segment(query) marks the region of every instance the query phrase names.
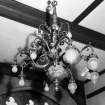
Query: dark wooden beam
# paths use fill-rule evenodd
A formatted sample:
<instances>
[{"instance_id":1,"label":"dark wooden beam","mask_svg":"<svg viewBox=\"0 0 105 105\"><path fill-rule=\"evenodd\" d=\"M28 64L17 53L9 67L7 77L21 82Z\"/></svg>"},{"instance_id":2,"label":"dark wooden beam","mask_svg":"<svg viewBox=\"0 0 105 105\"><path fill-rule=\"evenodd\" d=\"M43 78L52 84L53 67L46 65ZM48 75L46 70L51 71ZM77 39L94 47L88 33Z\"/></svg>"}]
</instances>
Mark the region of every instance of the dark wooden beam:
<instances>
[{"instance_id":1,"label":"dark wooden beam","mask_svg":"<svg viewBox=\"0 0 105 105\"><path fill-rule=\"evenodd\" d=\"M101 93L105 91L105 86L101 88L91 93L90 93L86 96L87 98L88 99L100 94Z\"/></svg>"},{"instance_id":2,"label":"dark wooden beam","mask_svg":"<svg viewBox=\"0 0 105 105\"><path fill-rule=\"evenodd\" d=\"M93 4L91 4L78 16L73 22L74 24L78 24L86 17L98 6L100 5L98 4L100 4L105 0L95 0L95 1L91 3Z\"/></svg>"},{"instance_id":3,"label":"dark wooden beam","mask_svg":"<svg viewBox=\"0 0 105 105\"><path fill-rule=\"evenodd\" d=\"M105 69L99 72L100 77L101 75L105 74Z\"/></svg>"},{"instance_id":4,"label":"dark wooden beam","mask_svg":"<svg viewBox=\"0 0 105 105\"><path fill-rule=\"evenodd\" d=\"M27 25L34 27L36 27L36 28L40 25L38 24L42 24L44 21L43 16L44 18L45 14L44 12L40 12L39 10L33 8L18 2L14 0L0 0L0 15L7 18L14 20L18 22L20 22Z\"/></svg>"},{"instance_id":5,"label":"dark wooden beam","mask_svg":"<svg viewBox=\"0 0 105 105\"><path fill-rule=\"evenodd\" d=\"M105 43L105 35L100 33L87 28L77 25L73 25L72 27L71 25L71 31L73 35L73 39L77 41L82 43L87 44L90 42L92 43L92 47L93 46L100 49L105 50L105 45L104 47Z\"/></svg>"},{"instance_id":6,"label":"dark wooden beam","mask_svg":"<svg viewBox=\"0 0 105 105\"><path fill-rule=\"evenodd\" d=\"M39 25L43 23L44 23L45 19L45 12L41 11L36 9L23 4L18 2L14 0L0 0L0 15L7 18L14 20L18 22L20 22L27 25L38 28ZM64 23L68 22L71 26L71 31L73 35L73 40L86 44L89 44L87 43L92 42L92 45L97 48L104 50L105 50L105 45L104 47L105 41L105 35L100 33L86 28L78 25L74 25L70 22L66 20L59 18L58 17L59 22L64 22Z\"/></svg>"}]
</instances>

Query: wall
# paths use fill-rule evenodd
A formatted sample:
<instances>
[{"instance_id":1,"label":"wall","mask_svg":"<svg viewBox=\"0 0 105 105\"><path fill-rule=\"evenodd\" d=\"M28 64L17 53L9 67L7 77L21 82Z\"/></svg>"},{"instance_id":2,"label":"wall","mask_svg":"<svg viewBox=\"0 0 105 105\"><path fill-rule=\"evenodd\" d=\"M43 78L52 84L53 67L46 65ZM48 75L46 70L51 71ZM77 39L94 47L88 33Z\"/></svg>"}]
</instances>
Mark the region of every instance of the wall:
<instances>
[{"instance_id":1,"label":"wall","mask_svg":"<svg viewBox=\"0 0 105 105\"><path fill-rule=\"evenodd\" d=\"M13 58L16 53L17 53L17 49L20 47L23 48L25 44L25 39L26 41L27 36L35 31L35 28L25 25L9 19L5 18L0 16L0 62L3 62L4 60L11 61L9 62L13 61Z\"/></svg>"}]
</instances>

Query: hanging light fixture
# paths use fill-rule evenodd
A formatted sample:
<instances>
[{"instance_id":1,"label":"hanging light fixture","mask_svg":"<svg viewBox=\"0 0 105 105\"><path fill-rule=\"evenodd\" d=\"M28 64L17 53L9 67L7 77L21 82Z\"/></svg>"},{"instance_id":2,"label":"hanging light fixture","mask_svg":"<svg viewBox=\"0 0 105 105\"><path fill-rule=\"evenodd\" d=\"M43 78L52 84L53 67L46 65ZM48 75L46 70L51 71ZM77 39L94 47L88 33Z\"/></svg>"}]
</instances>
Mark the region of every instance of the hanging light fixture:
<instances>
[{"instance_id":1,"label":"hanging light fixture","mask_svg":"<svg viewBox=\"0 0 105 105\"><path fill-rule=\"evenodd\" d=\"M30 57L33 61L34 60L37 58L37 55L35 51L31 51L30 53Z\"/></svg>"},{"instance_id":2,"label":"hanging light fixture","mask_svg":"<svg viewBox=\"0 0 105 105\"><path fill-rule=\"evenodd\" d=\"M22 70L21 71L21 75L19 83L22 87L24 84L24 79L23 72L25 67L29 65L33 70L39 70L43 72L45 72L48 77L55 85L55 90L58 91L59 89L60 82L65 78L69 78L70 80L69 85L68 83L68 88L72 94L75 93L76 89L77 89L77 85L72 74L71 69L71 65L76 64L82 60L80 59L82 59L87 62L87 66L82 70L81 71L81 76L82 76L93 81L91 82L95 83L97 80L99 76L97 71L99 64L99 59L97 55L95 53L93 48L90 43L84 47L80 50L74 45L73 44L72 35L70 31L70 24L68 23L59 23L58 18L57 20L57 15L56 11L57 1L53 0L53 1L48 0L47 5L48 3L48 5L46 9L46 20L45 24L41 24L39 27L38 32L35 32L27 37L26 45L23 49L19 49L19 51L14 58L15 64L12 69L12 72L17 72L17 66L21 66ZM18 57L22 57L24 54L26 57L27 58L23 59L22 63L17 63L18 59ZM62 31L63 26L61 25L64 24L66 25L68 30ZM34 38L34 39L31 43L29 40L32 35ZM45 86L45 91L49 90L49 88L47 84ZM86 52L89 52L89 54L83 54L83 53L86 49ZM53 12L52 15L50 14L51 10ZM64 48L61 46L65 45L66 47ZM22 65L23 63L24 65L24 66Z\"/></svg>"},{"instance_id":3,"label":"hanging light fixture","mask_svg":"<svg viewBox=\"0 0 105 105\"><path fill-rule=\"evenodd\" d=\"M25 84L23 71L23 66L20 74L19 86L24 86Z\"/></svg>"},{"instance_id":4,"label":"hanging light fixture","mask_svg":"<svg viewBox=\"0 0 105 105\"><path fill-rule=\"evenodd\" d=\"M74 94L77 88L77 84L73 81L72 81L68 84L68 88L71 93Z\"/></svg>"},{"instance_id":5,"label":"hanging light fixture","mask_svg":"<svg viewBox=\"0 0 105 105\"><path fill-rule=\"evenodd\" d=\"M12 72L15 73L18 71L17 65L13 65L12 68Z\"/></svg>"},{"instance_id":6,"label":"hanging light fixture","mask_svg":"<svg viewBox=\"0 0 105 105\"><path fill-rule=\"evenodd\" d=\"M48 92L49 91L49 87L47 83L45 83L45 87L44 88L45 92Z\"/></svg>"}]
</instances>

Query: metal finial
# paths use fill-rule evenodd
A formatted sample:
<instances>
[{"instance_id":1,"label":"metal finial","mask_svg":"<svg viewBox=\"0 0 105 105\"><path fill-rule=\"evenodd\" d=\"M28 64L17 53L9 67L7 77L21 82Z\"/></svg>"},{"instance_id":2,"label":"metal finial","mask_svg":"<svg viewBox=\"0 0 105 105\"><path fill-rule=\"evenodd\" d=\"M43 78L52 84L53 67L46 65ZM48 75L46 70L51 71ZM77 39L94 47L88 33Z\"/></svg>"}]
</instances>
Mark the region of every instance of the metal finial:
<instances>
[{"instance_id":1,"label":"metal finial","mask_svg":"<svg viewBox=\"0 0 105 105\"><path fill-rule=\"evenodd\" d=\"M57 1L53 0L52 5L53 7L57 6Z\"/></svg>"}]
</instances>

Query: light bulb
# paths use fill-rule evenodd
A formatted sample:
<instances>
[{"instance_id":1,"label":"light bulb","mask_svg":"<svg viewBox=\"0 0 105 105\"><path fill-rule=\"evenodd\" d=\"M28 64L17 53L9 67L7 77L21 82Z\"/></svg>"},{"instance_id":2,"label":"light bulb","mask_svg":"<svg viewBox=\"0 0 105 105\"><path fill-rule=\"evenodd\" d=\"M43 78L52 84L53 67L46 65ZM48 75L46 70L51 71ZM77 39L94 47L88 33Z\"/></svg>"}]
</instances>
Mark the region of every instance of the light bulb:
<instances>
[{"instance_id":1,"label":"light bulb","mask_svg":"<svg viewBox=\"0 0 105 105\"><path fill-rule=\"evenodd\" d=\"M44 105L50 105L46 102L44 102Z\"/></svg>"},{"instance_id":2,"label":"light bulb","mask_svg":"<svg viewBox=\"0 0 105 105\"><path fill-rule=\"evenodd\" d=\"M67 35L70 40L72 37L72 36L71 32L68 32Z\"/></svg>"},{"instance_id":3,"label":"light bulb","mask_svg":"<svg viewBox=\"0 0 105 105\"><path fill-rule=\"evenodd\" d=\"M24 78L22 76L20 80L19 79L19 84L20 86L24 86L25 84Z\"/></svg>"},{"instance_id":4,"label":"light bulb","mask_svg":"<svg viewBox=\"0 0 105 105\"><path fill-rule=\"evenodd\" d=\"M29 105L34 105L34 102L31 100L29 100Z\"/></svg>"},{"instance_id":5,"label":"light bulb","mask_svg":"<svg viewBox=\"0 0 105 105\"><path fill-rule=\"evenodd\" d=\"M95 58L90 58L88 62L88 68L94 71L98 68L99 63L98 59L94 57Z\"/></svg>"},{"instance_id":6,"label":"light bulb","mask_svg":"<svg viewBox=\"0 0 105 105\"><path fill-rule=\"evenodd\" d=\"M47 83L46 82L44 90L47 92L49 91L49 87Z\"/></svg>"},{"instance_id":7,"label":"light bulb","mask_svg":"<svg viewBox=\"0 0 105 105\"><path fill-rule=\"evenodd\" d=\"M16 73L18 70L17 65L13 65L12 70L13 73Z\"/></svg>"},{"instance_id":8,"label":"light bulb","mask_svg":"<svg viewBox=\"0 0 105 105\"><path fill-rule=\"evenodd\" d=\"M37 55L35 51L33 51L30 55L31 59L34 60L37 58Z\"/></svg>"},{"instance_id":9,"label":"light bulb","mask_svg":"<svg viewBox=\"0 0 105 105\"><path fill-rule=\"evenodd\" d=\"M91 80L93 84L97 84L96 83L99 77L99 74L97 72L93 72L92 74L91 72Z\"/></svg>"},{"instance_id":10,"label":"light bulb","mask_svg":"<svg viewBox=\"0 0 105 105\"><path fill-rule=\"evenodd\" d=\"M68 88L71 93L74 94L77 88L77 84L74 82L72 82L68 84Z\"/></svg>"},{"instance_id":11,"label":"light bulb","mask_svg":"<svg viewBox=\"0 0 105 105\"><path fill-rule=\"evenodd\" d=\"M55 90L56 92L59 91L59 87L57 86L55 86Z\"/></svg>"},{"instance_id":12,"label":"light bulb","mask_svg":"<svg viewBox=\"0 0 105 105\"><path fill-rule=\"evenodd\" d=\"M15 101L16 100L12 97L9 97L9 101L14 103Z\"/></svg>"},{"instance_id":13,"label":"light bulb","mask_svg":"<svg viewBox=\"0 0 105 105\"><path fill-rule=\"evenodd\" d=\"M72 64L77 62L80 56L79 51L77 49L71 48L69 49L68 49L65 53L63 57L64 61L66 61L68 63Z\"/></svg>"},{"instance_id":14,"label":"light bulb","mask_svg":"<svg viewBox=\"0 0 105 105\"><path fill-rule=\"evenodd\" d=\"M89 69L86 67L82 70L80 75L83 77L89 72Z\"/></svg>"}]
</instances>

